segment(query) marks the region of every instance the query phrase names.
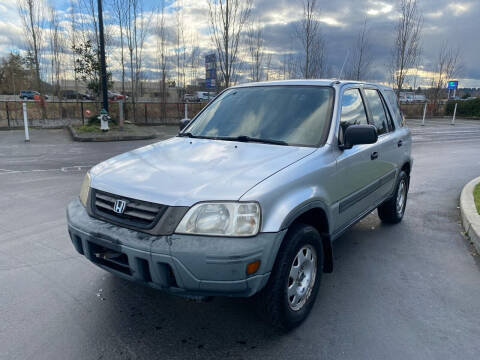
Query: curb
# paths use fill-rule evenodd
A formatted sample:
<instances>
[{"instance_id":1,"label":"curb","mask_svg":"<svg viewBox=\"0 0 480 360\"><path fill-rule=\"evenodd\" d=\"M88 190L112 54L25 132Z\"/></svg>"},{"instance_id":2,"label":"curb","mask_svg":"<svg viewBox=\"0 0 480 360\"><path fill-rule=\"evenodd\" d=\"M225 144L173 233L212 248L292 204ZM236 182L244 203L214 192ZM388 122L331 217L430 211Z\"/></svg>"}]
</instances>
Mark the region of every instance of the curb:
<instances>
[{"instance_id":1,"label":"curb","mask_svg":"<svg viewBox=\"0 0 480 360\"><path fill-rule=\"evenodd\" d=\"M143 135L114 135L86 137L79 136L77 132L73 128L71 125L68 125L68 129L74 141L83 142L98 142L121 141L127 141L140 140L153 139L157 137L157 134Z\"/></svg>"},{"instance_id":2,"label":"curb","mask_svg":"<svg viewBox=\"0 0 480 360\"><path fill-rule=\"evenodd\" d=\"M480 253L480 214L478 214L474 201L473 196L473 192L474 188L480 181L480 177L477 177L465 185L462 190L460 198L460 207L462 222L465 232L469 237L472 242L478 253Z\"/></svg>"}]
</instances>

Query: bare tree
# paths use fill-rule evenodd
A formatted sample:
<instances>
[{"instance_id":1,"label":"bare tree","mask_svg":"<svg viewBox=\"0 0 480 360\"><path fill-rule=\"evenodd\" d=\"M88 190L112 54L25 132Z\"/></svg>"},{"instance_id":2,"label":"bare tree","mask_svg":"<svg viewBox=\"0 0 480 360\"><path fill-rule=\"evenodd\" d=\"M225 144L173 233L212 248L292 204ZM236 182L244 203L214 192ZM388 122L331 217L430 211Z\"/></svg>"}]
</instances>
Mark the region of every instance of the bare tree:
<instances>
[{"instance_id":1,"label":"bare tree","mask_svg":"<svg viewBox=\"0 0 480 360\"><path fill-rule=\"evenodd\" d=\"M191 37L190 44L189 48L190 48L188 59L190 70L190 80L192 83L195 82L198 76L198 70L201 65L201 49L198 45L198 38L197 34L193 33Z\"/></svg>"},{"instance_id":2,"label":"bare tree","mask_svg":"<svg viewBox=\"0 0 480 360\"><path fill-rule=\"evenodd\" d=\"M434 74L431 82L430 99L434 105L432 110L437 114L443 91L447 86L448 81L451 80L458 75L460 68L459 59L460 61L460 53L458 48L454 48L449 45L448 42L444 42L440 48L436 62L434 65L433 74Z\"/></svg>"},{"instance_id":3,"label":"bare tree","mask_svg":"<svg viewBox=\"0 0 480 360\"><path fill-rule=\"evenodd\" d=\"M43 46L44 36L45 18L44 13L45 5L42 0L18 0L17 3L19 14L23 23L26 42L29 50L33 56L33 61L34 65L36 89L41 93L43 93L43 87L41 79L41 53Z\"/></svg>"},{"instance_id":4,"label":"bare tree","mask_svg":"<svg viewBox=\"0 0 480 360\"><path fill-rule=\"evenodd\" d=\"M186 76L187 56L185 36L185 28L183 12L183 2L180 0L178 0L176 14L175 13L176 25L175 43L176 65L176 74L177 72L176 82L177 88L184 89L186 85Z\"/></svg>"},{"instance_id":5,"label":"bare tree","mask_svg":"<svg viewBox=\"0 0 480 360\"><path fill-rule=\"evenodd\" d=\"M79 29L77 26L77 20L76 11L77 9L76 4L77 4L75 0L70 0L70 19L69 48L74 50L77 46L77 42L78 36L77 32ZM74 81L75 93L78 102L78 76L76 64L76 55L75 51L71 51L71 58L73 70Z\"/></svg>"},{"instance_id":6,"label":"bare tree","mask_svg":"<svg viewBox=\"0 0 480 360\"><path fill-rule=\"evenodd\" d=\"M265 57L265 77L266 81L269 81L271 79L272 63L272 54L267 54Z\"/></svg>"},{"instance_id":7,"label":"bare tree","mask_svg":"<svg viewBox=\"0 0 480 360\"><path fill-rule=\"evenodd\" d=\"M248 27L247 34L247 51L249 56L249 60L250 74L251 80L257 82L261 80L263 68L265 57L263 32L261 28L259 23L256 21L251 23Z\"/></svg>"},{"instance_id":8,"label":"bare tree","mask_svg":"<svg viewBox=\"0 0 480 360\"><path fill-rule=\"evenodd\" d=\"M421 55L422 46L421 41L421 35L423 27L423 17L418 7L417 0L399 0L400 17L396 26L396 35L393 50L392 48L391 70L391 77L398 95L403 88L409 70L417 66Z\"/></svg>"},{"instance_id":9,"label":"bare tree","mask_svg":"<svg viewBox=\"0 0 480 360\"><path fill-rule=\"evenodd\" d=\"M112 5L115 21L118 26L119 35L120 43L120 58L121 76L121 80L122 94L125 94L125 79L126 75L125 56L125 25L127 17L128 5L128 0L113 0Z\"/></svg>"},{"instance_id":10,"label":"bare tree","mask_svg":"<svg viewBox=\"0 0 480 360\"><path fill-rule=\"evenodd\" d=\"M157 58L159 70L161 74L161 102L162 104L161 109L161 113L162 119L166 120L167 113L166 111L167 93L167 89L166 85L168 73L167 66L167 38L165 20L165 0L162 0L160 10L157 14L156 19L156 36L157 40L156 47Z\"/></svg>"},{"instance_id":11,"label":"bare tree","mask_svg":"<svg viewBox=\"0 0 480 360\"><path fill-rule=\"evenodd\" d=\"M301 45L303 51L301 68L302 76L307 79L309 78L322 77L324 72L325 56L325 42L321 34L320 25L318 18L317 0L303 0L303 16L296 30L296 36Z\"/></svg>"},{"instance_id":12,"label":"bare tree","mask_svg":"<svg viewBox=\"0 0 480 360\"><path fill-rule=\"evenodd\" d=\"M87 38L83 39L83 43L89 40L95 44L95 48L98 49L100 48L99 39L98 22L98 15L97 11L98 7L97 0L79 0L79 8L82 9L82 16L81 23L84 28L83 35Z\"/></svg>"},{"instance_id":13,"label":"bare tree","mask_svg":"<svg viewBox=\"0 0 480 360\"><path fill-rule=\"evenodd\" d=\"M150 17L147 17L143 8L143 0L128 0L125 27L125 34L129 55L130 78L131 84L131 98L133 106L133 120L136 121L136 115L135 106L136 100L139 95L139 85L141 85L141 78L143 66L143 52L145 39L147 35L147 25L150 21Z\"/></svg>"},{"instance_id":14,"label":"bare tree","mask_svg":"<svg viewBox=\"0 0 480 360\"><path fill-rule=\"evenodd\" d=\"M371 59L369 48L369 41L368 34L369 30L367 24L367 18L365 17L362 27L352 47L353 51L350 58L350 68L347 72L347 77L353 80L365 80L369 70Z\"/></svg>"},{"instance_id":15,"label":"bare tree","mask_svg":"<svg viewBox=\"0 0 480 360\"><path fill-rule=\"evenodd\" d=\"M292 51L294 50L290 50L289 52L283 55L282 62L282 71L283 79L285 80L289 79L293 79L297 77L299 72L298 70L299 66L299 57Z\"/></svg>"},{"instance_id":16,"label":"bare tree","mask_svg":"<svg viewBox=\"0 0 480 360\"><path fill-rule=\"evenodd\" d=\"M54 7L49 7L49 29L50 45L51 79L51 83L53 88L53 92L58 98L60 95L60 79L63 73L63 57L65 49L64 35L62 30L60 28L60 24L58 16L56 11Z\"/></svg>"},{"instance_id":17,"label":"bare tree","mask_svg":"<svg viewBox=\"0 0 480 360\"><path fill-rule=\"evenodd\" d=\"M209 8L210 31L213 43L216 49L221 75L223 79L223 85L228 88L236 77L239 65L238 56L239 47L242 33L250 17L252 6L251 0L207 0Z\"/></svg>"}]
</instances>

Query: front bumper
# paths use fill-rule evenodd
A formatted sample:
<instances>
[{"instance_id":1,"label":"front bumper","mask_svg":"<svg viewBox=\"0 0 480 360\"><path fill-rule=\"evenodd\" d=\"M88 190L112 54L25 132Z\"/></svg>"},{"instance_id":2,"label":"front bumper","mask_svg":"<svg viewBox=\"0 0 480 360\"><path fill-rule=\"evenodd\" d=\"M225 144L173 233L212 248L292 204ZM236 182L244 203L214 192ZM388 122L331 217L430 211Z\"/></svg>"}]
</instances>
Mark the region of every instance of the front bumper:
<instances>
[{"instance_id":1,"label":"front bumper","mask_svg":"<svg viewBox=\"0 0 480 360\"><path fill-rule=\"evenodd\" d=\"M151 287L186 296L230 296L245 297L253 295L264 287L272 270L277 253L285 232L271 233L262 233L250 238L237 238L183 235L155 236L121 227L90 217L78 199L71 202L67 207L68 230L73 244L77 251L99 267L127 279L145 284ZM246 265L260 259L261 265L257 272L251 276L246 275Z\"/></svg>"}]
</instances>

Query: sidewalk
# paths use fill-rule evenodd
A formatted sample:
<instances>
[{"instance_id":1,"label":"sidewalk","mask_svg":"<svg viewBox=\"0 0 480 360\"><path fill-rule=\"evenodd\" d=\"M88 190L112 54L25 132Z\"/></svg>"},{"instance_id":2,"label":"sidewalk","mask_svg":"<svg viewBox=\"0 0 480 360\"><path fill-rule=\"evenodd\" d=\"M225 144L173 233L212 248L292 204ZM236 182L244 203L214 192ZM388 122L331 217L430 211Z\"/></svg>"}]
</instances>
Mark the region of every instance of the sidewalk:
<instances>
[{"instance_id":1,"label":"sidewalk","mask_svg":"<svg viewBox=\"0 0 480 360\"><path fill-rule=\"evenodd\" d=\"M480 177L477 177L464 186L461 193L460 202L460 208L461 212L462 222L465 232L469 237L474 246L480 255L480 214L478 214L474 201L473 192L474 189L477 184L480 183Z\"/></svg>"}]
</instances>

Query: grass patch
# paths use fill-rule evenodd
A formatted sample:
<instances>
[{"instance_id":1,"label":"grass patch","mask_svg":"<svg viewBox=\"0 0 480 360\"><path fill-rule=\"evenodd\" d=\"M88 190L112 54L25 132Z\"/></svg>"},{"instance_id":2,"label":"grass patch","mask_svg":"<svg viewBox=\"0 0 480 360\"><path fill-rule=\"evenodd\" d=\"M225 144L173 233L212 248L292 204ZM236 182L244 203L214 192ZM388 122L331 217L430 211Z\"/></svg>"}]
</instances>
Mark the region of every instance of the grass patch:
<instances>
[{"instance_id":1,"label":"grass patch","mask_svg":"<svg viewBox=\"0 0 480 360\"><path fill-rule=\"evenodd\" d=\"M95 125L91 124L93 125L89 125L75 126L75 130L80 133L90 133L99 132L101 131L99 126Z\"/></svg>"},{"instance_id":2,"label":"grass patch","mask_svg":"<svg viewBox=\"0 0 480 360\"><path fill-rule=\"evenodd\" d=\"M474 200L476 207L478 213L480 214L480 183L475 186L473 194L474 198Z\"/></svg>"},{"instance_id":3,"label":"grass patch","mask_svg":"<svg viewBox=\"0 0 480 360\"><path fill-rule=\"evenodd\" d=\"M100 129L100 125L96 124L88 124L90 125L74 126L75 131L78 133L103 133ZM131 124L124 124L124 131L135 131L136 127L135 125ZM110 121L109 126L110 131L120 130L119 126L112 122L111 123Z\"/></svg>"}]
</instances>

